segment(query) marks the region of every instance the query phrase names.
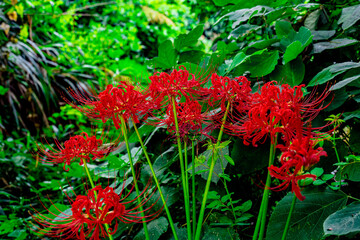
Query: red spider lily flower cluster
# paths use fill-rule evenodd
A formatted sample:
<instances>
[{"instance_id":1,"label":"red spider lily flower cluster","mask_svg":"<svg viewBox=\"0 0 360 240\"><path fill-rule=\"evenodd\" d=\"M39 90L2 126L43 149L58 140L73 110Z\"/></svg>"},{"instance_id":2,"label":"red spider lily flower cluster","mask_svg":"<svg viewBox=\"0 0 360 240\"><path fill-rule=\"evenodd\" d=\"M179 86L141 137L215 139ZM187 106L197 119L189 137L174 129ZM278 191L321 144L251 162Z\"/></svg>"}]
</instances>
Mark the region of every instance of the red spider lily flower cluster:
<instances>
[{"instance_id":1,"label":"red spider lily flower cluster","mask_svg":"<svg viewBox=\"0 0 360 240\"><path fill-rule=\"evenodd\" d=\"M84 96L74 91L69 92L81 105L80 107L67 100L67 102L91 118L100 119L105 123L108 119L112 119L116 129L120 129L121 119L122 116L126 122L129 119L133 119L137 124L139 121L139 116L146 114L152 107L149 101L147 101L147 96L141 92L136 90L134 86L125 82L120 82L118 86L108 85L106 89L98 94L98 96L88 97L90 96Z\"/></svg>"},{"instance_id":2,"label":"red spider lily flower cluster","mask_svg":"<svg viewBox=\"0 0 360 240\"><path fill-rule=\"evenodd\" d=\"M280 133L283 140L287 142L294 138L296 129L299 125L303 126L314 118L323 107L318 107L328 95L328 92L322 95L317 99L310 101L311 97L306 99L303 98L302 89L305 85L296 86L292 88L287 84L277 85L275 81L264 83L259 92L254 93L252 96L250 107L247 113L241 120L239 125L232 124L228 126L229 129L237 134L242 136L244 140L244 144L248 145L251 141L254 146L257 146L257 142L262 140L265 141L267 136L271 135L270 137L273 144L276 135Z\"/></svg>"},{"instance_id":3,"label":"red spider lily flower cluster","mask_svg":"<svg viewBox=\"0 0 360 240\"><path fill-rule=\"evenodd\" d=\"M321 156L327 156L327 153L320 147L314 149L316 142L315 140L311 140L309 136L303 137L293 139L293 140L289 146L280 145L276 146L283 152L280 159L281 167L271 166L268 168L271 176L283 181L281 184L271 189L280 191L286 189L291 183L291 191L295 193L296 197L302 201L306 198L300 192L299 180L310 178L316 181L316 176L312 174L302 174L307 170L314 165L319 162Z\"/></svg>"},{"instance_id":4,"label":"red spider lily flower cluster","mask_svg":"<svg viewBox=\"0 0 360 240\"><path fill-rule=\"evenodd\" d=\"M226 103L230 103L233 105L235 104L239 111L245 110L250 102L251 98L251 92L250 81L248 81L246 77L236 77L235 79L231 79L228 77L224 77L220 76L215 73L211 74L211 80L212 86L204 93L208 94L208 105L214 105L215 103L220 101L221 110L224 111L226 108Z\"/></svg>"},{"instance_id":5,"label":"red spider lily flower cluster","mask_svg":"<svg viewBox=\"0 0 360 240\"><path fill-rule=\"evenodd\" d=\"M90 239L99 240L99 237L106 237L113 234L117 231L119 221L126 223L138 223L144 221L151 221L159 215L162 209L150 214L151 209L156 202L141 211L139 209L146 204L153 193L149 194L149 183L142 193L136 198L131 200L127 200L133 189L133 187L126 196L122 197L124 190L119 194L115 193L112 187L107 187L104 189L99 185L87 191L87 195L77 195L75 201L66 194L71 205L71 213L61 211L54 205L53 205L60 214L56 214L47 209L50 214L56 218L53 219L35 210L37 214L31 214L34 221L33 225L38 233L50 237L54 237L64 239ZM134 202L142 195L142 200L140 204L133 206ZM105 223L110 227L108 231L104 227ZM144 212L144 216L140 215Z\"/></svg>"},{"instance_id":6,"label":"red spider lily flower cluster","mask_svg":"<svg viewBox=\"0 0 360 240\"><path fill-rule=\"evenodd\" d=\"M104 157L107 154L114 149L112 146L108 147L103 147L103 141L100 139L98 139L94 136L89 137L87 133L84 132L79 135L74 136L65 142L63 147L57 140L56 143L57 149L54 148L48 149L43 146L37 145L41 156L41 160L46 163L57 164L65 163L63 167L65 171L69 171L66 169L66 165L69 165L78 158L80 159L80 165L84 165L84 161L89 162L91 158L93 160Z\"/></svg>"},{"instance_id":7,"label":"red spider lily flower cluster","mask_svg":"<svg viewBox=\"0 0 360 240\"><path fill-rule=\"evenodd\" d=\"M193 74L191 74L187 71L185 67L180 67L177 71L177 69L173 70L170 74L164 72L160 73L158 72L148 78L152 81L151 82L147 91L152 99L156 105L160 107L168 104L173 96L174 98L183 96L187 99L192 97L201 93L201 86L202 82L198 81Z\"/></svg>"},{"instance_id":8,"label":"red spider lily flower cluster","mask_svg":"<svg viewBox=\"0 0 360 240\"><path fill-rule=\"evenodd\" d=\"M176 103L176 109L179 131L180 137L183 138L187 135L196 135L202 133L203 125L205 123L206 115L202 112L202 108L200 104L196 101L189 100L182 103ZM169 132L174 134L176 129L173 108L173 107L170 103L167 108L166 117L162 122L166 125Z\"/></svg>"}]
</instances>

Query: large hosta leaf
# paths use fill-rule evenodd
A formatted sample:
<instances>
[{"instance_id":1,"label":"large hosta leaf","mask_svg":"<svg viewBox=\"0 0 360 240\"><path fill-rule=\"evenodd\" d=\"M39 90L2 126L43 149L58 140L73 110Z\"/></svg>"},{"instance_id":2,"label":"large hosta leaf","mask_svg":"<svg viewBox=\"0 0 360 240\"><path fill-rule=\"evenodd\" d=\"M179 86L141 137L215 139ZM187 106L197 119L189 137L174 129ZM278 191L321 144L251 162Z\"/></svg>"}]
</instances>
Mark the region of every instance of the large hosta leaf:
<instances>
[{"instance_id":1,"label":"large hosta leaf","mask_svg":"<svg viewBox=\"0 0 360 240\"><path fill-rule=\"evenodd\" d=\"M340 191L336 192L328 189L326 190L318 190L302 191L306 198L304 201L297 200L290 224L287 236L287 239L296 240L304 240L321 239L324 233L323 230L323 223L328 216L346 205L347 195ZM266 238L268 240L274 240L281 239L294 194L289 193L279 202L271 216L267 229Z\"/></svg>"},{"instance_id":2,"label":"large hosta leaf","mask_svg":"<svg viewBox=\"0 0 360 240\"><path fill-rule=\"evenodd\" d=\"M359 232L360 232L360 202L355 202L336 212L330 215L325 221L323 225L323 229L326 235L345 235L350 233Z\"/></svg>"}]
</instances>

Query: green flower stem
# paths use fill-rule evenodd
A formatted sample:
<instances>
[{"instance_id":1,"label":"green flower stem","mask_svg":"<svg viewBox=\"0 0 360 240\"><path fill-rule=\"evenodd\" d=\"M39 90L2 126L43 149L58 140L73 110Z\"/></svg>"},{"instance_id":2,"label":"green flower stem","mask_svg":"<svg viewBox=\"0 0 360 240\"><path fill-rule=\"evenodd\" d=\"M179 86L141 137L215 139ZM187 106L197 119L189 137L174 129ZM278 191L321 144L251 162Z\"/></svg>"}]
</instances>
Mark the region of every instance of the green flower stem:
<instances>
[{"instance_id":1,"label":"green flower stem","mask_svg":"<svg viewBox=\"0 0 360 240\"><path fill-rule=\"evenodd\" d=\"M212 155L211 163L210 165L208 177L205 188L201 207L196 231L195 240L199 240L200 239L202 224L204 216L204 214L206 206L207 197L209 190L211 182L211 180L213 172L217 157L217 153L216 149L219 147L223 133L225 123L229 110L230 106L230 102L228 102L226 110L223 118L216 145L215 145L213 154Z\"/></svg>"},{"instance_id":2,"label":"green flower stem","mask_svg":"<svg viewBox=\"0 0 360 240\"><path fill-rule=\"evenodd\" d=\"M292 202L291 207L289 211L285 227L283 233L281 240L285 240L286 238L287 233L290 223L291 218L294 208L296 201L297 198L295 194L294 195Z\"/></svg>"},{"instance_id":3,"label":"green flower stem","mask_svg":"<svg viewBox=\"0 0 360 240\"><path fill-rule=\"evenodd\" d=\"M143 221L143 225L145 236L146 240L150 240L149 234L146 221L145 220L145 216L144 211L142 206L140 197L140 193L137 182L137 178L134 167L133 160L131 155L131 151L130 149L126 131L126 125L125 120L122 115L121 118L121 130L123 134L127 151L129 158L130 166L134 181L135 188L138 198L137 196L137 201L140 207L139 210L140 208L141 215L143 218L142 223Z\"/></svg>"},{"instance_id":4,"label":"green flower stem","mask_svg":"<svg viewBox=\"0 0 360 240\"><path fill-rule=\"evenodd\" d=\"M132 117L133 126L138 138L145 156L149 166L152 174L160 195L160 197L164 205L164 208L166 212L169 222L171 228L174 236L175 240L178 240L178 238L170 212L166 204L166 201L162 192L159 182L157 178L148 154L147 152L144 144L135 122L133 118Z\"/></svg>"},{"instance_id":5,"label":"green flower stem","mask_svg":"<svg viewBox=\"0 0 360 240\"><path fill-rule=\"evenodd\" d=\"M196 206L195 189L195 149L194 140L191 141L192 147L192 206L193 220L192 218L193 224L193 238L195 239L196 220Z\"/></svg>"},{"instance_id":6,"label":"green flower stem","mask_svg":"<svg viewBox=\"0 0 360 240\"><path fill-rule=\"evenodd\" d=\"M262 240L265 232L266 220L268 206L269 196L270 191L271 179L270 173L271 172L267 171L267 177L265 185L265 189L264 191L260 209L256 224L255 231L253 236L253 240L255 240L259 233L259 240ZM273 163L275 158L275 150L277 143L277 135L274 136L273 142L270 147L269 162L268 168L269 167L274 164ZM259 230L260 227L260 232Z\"/></svg>"},{"instance_id":7,"label":"green flower stem","mask_svg":"<svg viewBox=\"0 0 360 240\"><path fill-rule=\"evenodd\" d=\"M233 215L236 222L237 217L236 219L236 214L234 208L231 195L230 194L227 187L227 180L224 178L223 182L224 186L225 189L228 196L229 196L229 200L232 210ZM223 165L222 158L220 158L220 162L223 176L225 174Z\"/></svg>"},{"instance_id":8,"label":"green flower stem","mask_svg":"<svg viewBox=\"0 0 360 240\"><path fill-rule=\"evenodd\" d=\"M171 99L173 108L174 122L175 120L176 135L178 148L180 164L181 171L181 175L183 190L185 206L185 210L187 226L188 239L191 240L192 238L191 230L190 215L190 210L188 194L188 186L186 181L185 172L184 160L183 158L181 142L177 117L177 114L175 102L175 98L173 96Z\"/></svg>"},{"instance_id":9,"label":"green flower stem","mask_svg":"<svg viewBox=\"0 0 360 240\"><path fill-rule=\"evenodd\" d=\"M93 189L94 188L95 188L94 182L93 181L89 170L87 164L86 160L83 160L85 170L88 178ZM109 225L108 224L104 224L105 227L108 234L110 240L113 240L112 234L111 236L109 229ZM95 199L97 199L97 194L94 190Z\"/></svg>"}]
</instances>

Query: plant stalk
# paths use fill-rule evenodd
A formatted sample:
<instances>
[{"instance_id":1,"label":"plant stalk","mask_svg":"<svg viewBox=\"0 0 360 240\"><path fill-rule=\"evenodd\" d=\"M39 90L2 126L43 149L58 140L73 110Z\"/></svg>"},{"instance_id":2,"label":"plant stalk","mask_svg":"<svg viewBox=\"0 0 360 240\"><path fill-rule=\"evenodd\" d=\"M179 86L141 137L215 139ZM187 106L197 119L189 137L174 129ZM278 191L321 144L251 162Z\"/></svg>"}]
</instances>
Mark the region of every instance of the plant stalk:
<instances>
[{"instance_id":1,"label":"plant stalk","mask_svg":"<svg viewBox=\"0 0 360 240\"><path fill-rule=\"evenodd\" d=\"M127 136L126 129L126 125L125 120L122 115L121 118L121 130L123 134L127 151L129 157L129 161L131 170L133 176L135 188L137 196L137 201L140 207L141 216L143 217L142 221L145 235L146 240L150 240L149 234L146 221L145 220L145 216L142 205L141 204L140 193L137 182L137 177L135 171L132 157Z\"/></svg>"},{"instance_id":2,"label":"plant stalk","mask_svg":"<svg viewBox=\"0 0 360 240\"><path fill-rule=\"evenodd\" d=\"M192 147L192 208L193 220L192 218L193 224L193 238L195 239L196 221L196 206L195 189L195 155L195 151L194 140L191 141Z\"/></svg>"},{"instance_id":3,"label":"plant stalk","mask_svg":"<svg viewBox=\"0 0 360 240\"><path fill-rule=\"evenodd\" d=\"M173 96L171 99L173 108L174 122L175 120L176 136L177 142L179 155L181 174L181 175L183 190L184 197L185 209L186 218L187 226L188 239L191 240L192 238L191 230L190 215L190 210L188 192L188 182L186 181L187 177L185 176L186 172L186 163L184 167L184 161L182 151L181 141L179 132L179 128L178 124L176 107L175 103L175 99Z\"/></svg>"},{"instance_id":4,"label":"plant stalk","mask_svg":"<svg viewBox=\"0 0 360 240\"><path fill-rule=\"evenodd\" d=\"M174 225L170 212L166 204L166 201L162 192L159 182L157 178L148 154L146 150L145 146L142 139L135 122L133 118L132 117L133 126L138 138L140 143L146 159L150 168L152 174L160 195L160 197L164 205L164 208L166 212L169 222L171 228L173 233L174 237L175 240L178 240L178 238Z\"/></svg>"},{"instance_id":5,"label":"plant stalk","mask_svg":"<svg viewBox=\"0 0 360 240\"><path fill-rule=\"evenodd\" d=\"M226 110L223 118L216 145L215 145L212 156L208 177L205 188L201 207L196 231L195 240L200 240L201 231L204 214L206 206L207 197L209 190L211 182L211 180L213 172L217 157L217 150L216 150L219 146L222 138L224 127L230 107L230 102L228 102Z\"/></svg>"},{"instance_id":6,"label":"plant stalk","mask_svg":"<svg viewBox=\"0 0 360 240\"><path fill-rule=\"evenodd\" d=\"M286 238L286 237L290 223L291 218L294 208L296 201L297 198L295 194L294 195L290 209L288 215L285 227L283 233L281 240L285 240Z\"/></svg>"}]
</instances>

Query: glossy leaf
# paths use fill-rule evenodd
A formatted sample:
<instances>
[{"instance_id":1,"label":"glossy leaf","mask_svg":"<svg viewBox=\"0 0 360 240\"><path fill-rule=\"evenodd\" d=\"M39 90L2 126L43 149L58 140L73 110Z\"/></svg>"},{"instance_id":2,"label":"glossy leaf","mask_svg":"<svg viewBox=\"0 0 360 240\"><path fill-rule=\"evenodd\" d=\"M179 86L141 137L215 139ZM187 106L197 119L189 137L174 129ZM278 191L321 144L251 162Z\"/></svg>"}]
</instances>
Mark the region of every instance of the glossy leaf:
<instances>
[{"instance_id":1,"label":"glossy leaf","mask_svg":"<svg viewBox=\"0 0 360 240\"><path fill-rule=\"evenodd\" d=\"M345 30L349 28L355 24L359 19L360 21L360 13L359 15L360 9L360 5L354 5L356 6L347 7L342 9L342 10L341 16L338 22L338 24L342 24L342 28Z\"/></svg>"},{"instance_id":2,"label":"glossy leaf","mask_svg":"<svg viewBox=\"0 0 360 240\"><path fill-rule=\"evenodd\" d=\"M313 47L313 51L315 54L320 53L326 50L330 49L334 49L349 46L358 43L358 41L353 39L341 38L343 39L335 39L328 42L319 42L314 44Z\"/></svg>"},{"instance_id":3,"label":"glossy leaf","mask_svg":"<svg viewBox=\"0 0 360 240\"><path fill-rule=\"evenodd\" d=\"M201 24L199 25L188 33L186 34L181 34L175 39L174 43L175 49L179 51L180 50L186 47L196 44L203 32L204 25Z\"/></svg>"},{"instance_id":4,"label":"glossy leaf","mask_svg":"<svg viewBox=\"0 0 360 240\"><path fill-rule=\"evenodd\" d=\"M166 232L167 229L169 224L167 219L165 217L161 217L159 218L154 220L148 223L147 224L148 231L149 233L150 239L154 240L158 240L162 234ZM134 238L134 240L138 240L145 239L145 234L143 228Z\"/></svg>"},{"instance_id":5,"label":"glossy leaf","mask_svg":"<svg viewBox=\"0 0 360 240\"><path fill-rule=\"evenodd\" d=\"M320 239L324 236L323 229L323 223L328 216L338 210L345 206L347 199L347 195L339 191L315 189L301 192L307 197L304 201L297 200L295 206L291 219L287 237L287 239L304 240ZM266 238L268 240L276 240L281 239L292 201L294 195L292 193L288 193L276 206L274 211L271 216L267 227Z\"/></svg>"},{"instance_id":6,"label":"glossy leaf","mask_svg":"<svg viewBox=\"0 0 360 240\"><path fill-rule=\"evenodd\" d=\"M351 233L355 233L360 232L360 202L355 202L351 204L350 204L343 209L337 211L329 216L325 221L323 225L323 228L325 235L337 235L335 236L345 235Z\"/></svg>"}]
</instances>

